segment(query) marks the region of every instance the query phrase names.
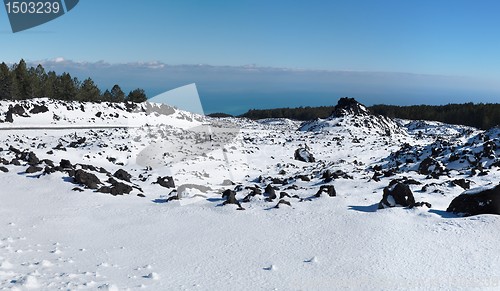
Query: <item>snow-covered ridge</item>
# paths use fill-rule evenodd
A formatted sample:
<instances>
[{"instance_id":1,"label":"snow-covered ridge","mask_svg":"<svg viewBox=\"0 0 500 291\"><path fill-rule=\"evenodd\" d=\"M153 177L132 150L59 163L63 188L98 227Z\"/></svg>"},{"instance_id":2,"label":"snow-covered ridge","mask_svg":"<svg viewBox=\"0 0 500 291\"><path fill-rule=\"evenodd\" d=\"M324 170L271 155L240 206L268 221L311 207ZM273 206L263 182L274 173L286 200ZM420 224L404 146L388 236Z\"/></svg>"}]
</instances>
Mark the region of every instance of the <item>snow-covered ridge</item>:
<instances>
[{"instance_id":1,"label":"snow-covered ridge","mask_svg":"<svg viewBox=\"0 0 500 291\"><path fill-rule=\"evenodd\" d=\"M117 103L103 102L99 103L55 100L47 98L38 98L36 99L13 101L0 101L0 128L28 128L95 127L135 127L147 124L152 125L168 124L184 128L203 123L206 119L206 117L176 109L176 108L163 104L145 102L140 104L134 103Z\"/></svg>"}]
</instances>

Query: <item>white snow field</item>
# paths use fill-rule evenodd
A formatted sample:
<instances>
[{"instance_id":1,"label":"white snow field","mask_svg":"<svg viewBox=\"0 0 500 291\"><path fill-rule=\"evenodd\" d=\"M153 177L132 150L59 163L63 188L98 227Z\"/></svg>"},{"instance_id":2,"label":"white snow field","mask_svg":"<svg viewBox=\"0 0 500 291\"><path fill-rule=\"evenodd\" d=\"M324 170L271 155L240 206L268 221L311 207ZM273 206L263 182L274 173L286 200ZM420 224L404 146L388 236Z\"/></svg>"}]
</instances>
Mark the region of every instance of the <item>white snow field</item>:
<instances>
[{"instance_id":1,"label":"white snow field","mask_svg":"<svg viewBox=\"0 0 500 291\"><path fill-rule=\"evenodd\" d=\"M0 290L390 290L498 290L500 286L500 215L486 214L465 217L446 211L452 200L467 190L452 181L462 179L473 188L489 189L499 184L500 129L486 131L434 122L392 120L371 115L361 104L346 104L328 119L305 123L281 119L254 121L233 118L215 119L185 112L163 105L145 103L136 106L36 100L0 103ZM430 202L431 206L378 209L385 189L395 179L407 181L416 201ZM99 181L94 186L82 177L82 173L92 174ZM172 176L175 187L168 188L161 177ZM322 189L334 185L336 195L327 195ZM424 170L422 165L428 156L435 161ZM315 157L307 162L294 159L299 148L299 159ZM114 173L121 169L129 174L128 178ZM114 195L102 193L115 188ZM8 110L13 120L8 122Z\"/></svg>"}]
</instances>

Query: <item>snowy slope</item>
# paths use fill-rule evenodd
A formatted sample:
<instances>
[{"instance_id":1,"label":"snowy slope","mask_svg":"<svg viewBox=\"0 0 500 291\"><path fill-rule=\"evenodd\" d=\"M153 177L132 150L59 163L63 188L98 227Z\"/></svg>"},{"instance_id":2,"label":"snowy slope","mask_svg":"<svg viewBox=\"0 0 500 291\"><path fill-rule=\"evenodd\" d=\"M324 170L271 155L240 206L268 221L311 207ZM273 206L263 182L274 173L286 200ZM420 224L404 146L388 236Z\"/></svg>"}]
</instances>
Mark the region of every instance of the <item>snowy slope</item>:
<instances>
[{"instance_id":1,"label":"snowy slope","mask_svg":"<svg viewBox=\"0 0 500 291\"><path fill-rule=\"evenodd\" d=\"M472 187L491 187L499 183L500 131L496 128L486 132L432 123L396 122L369 115L361 105L351 108L341 107L332 118L302 126L298 122L281 119L254 121L230 118L213 119L156 104L142 104L135 108L105 104L73 103L41 99L22 102L1 102L0 119L5 120L9 106L22 105L28 116L12 115L13 122L0 123L0 171L0 184L0 289L87 290L307 290L353 289L358 290L436 290L498 289L500 282L499 215L482 215L465 218L446 212L451 200L466 190L452 181L464 178ZM429 202L431 207L377 209L385 187L393 180L406 178L416 200ZM419 173L420 164L430 156L450 170L437 175ZM80 170L92 174L101 181L94 190L77 182L75 172ZM114 196L97 191L115 186L117 181L132 188L128 195ZM300 148L314 156L314 162L297 161L293 155ZM225 190L234 190L234 199L240 206L226 203ZM163 187L159 180L171 175L176 187ZM48 112L29 113L37 105L46 105ZM119 179L118 169L130 174L129 181ZM325 189L335 186L336 196L330 197ZM30 164L43 169L26 174ZM72 166L57 167L64 158ZM457 160L449 161L452 154L460 154ZM473 163L459 161L474 157ZM26 129L5 130L14 127Z\"/></svg>"}]
</instances>

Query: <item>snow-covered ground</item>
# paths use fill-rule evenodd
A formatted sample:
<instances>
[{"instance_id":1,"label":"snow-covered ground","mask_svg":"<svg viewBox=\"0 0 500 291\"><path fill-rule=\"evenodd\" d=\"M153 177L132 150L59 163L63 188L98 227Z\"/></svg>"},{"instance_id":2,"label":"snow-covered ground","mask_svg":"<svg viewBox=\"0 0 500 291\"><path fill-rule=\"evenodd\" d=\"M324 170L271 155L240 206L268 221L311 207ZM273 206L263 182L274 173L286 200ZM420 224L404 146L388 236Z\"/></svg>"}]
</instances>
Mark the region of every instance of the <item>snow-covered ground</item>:
<instances>
[{"instance_id":1,"label":"snow-covered ground","mask_svg":"<svg viewBox=\"0 0 500 291\"><path fill-rule=\"evenodd\" d=\"M493 149L494 157L480 156L487 142L499 144L500 130L481 131L469 128L428 122L395 121L372 116L361 107L330 118L301 125L295 121L270 119L257 122L233 118L211 119L159 105L142 104L135 108L122 105L69 103L41 99L22 103L25 114L12 114L13 122L0 122L0 161L8 172L0 171L0 289L99 290L316 290L354 289L361 290L426 290L500 289L500 215L462 217L446 212L451 200L466 190L451 182L458 179L469 181L472 188L496 186L500 180L498 161L500 146ZM431 207L377 209L384 190L392 180L404 178L415 180L410 186L416 201L430 202ZM111 178L132 187L128 195L111 196L75 183L75 172L82 169L99 179L97 190L115 185ZM294 154L299 148L315 157L313 162L295 160ZM232 189L240 206L225 203L222 192ZM158 184L158 177L173 176L176 188L168 188ZM335 186L336 196L316 195L322 186ZM420 165L427 156L436 160L425 175ZM129 182L111 176L121 168L131 175ZM10 102L0 102L0 120L5 121ZM29 113L35 104L48 107L46 113ZM62 159L70 161L71 167L56 168ZM30 163L43 170L26 173ZM272 197L267 190L273 186L278 197ZM325 171L336 174L325 182ZM38 162L26 155L32 151ZM438 173L439 164L447 169ZM255 194L256 185L263 194ZM281 199L291 204L278 203Z\"/></svg>"}]
</instances>

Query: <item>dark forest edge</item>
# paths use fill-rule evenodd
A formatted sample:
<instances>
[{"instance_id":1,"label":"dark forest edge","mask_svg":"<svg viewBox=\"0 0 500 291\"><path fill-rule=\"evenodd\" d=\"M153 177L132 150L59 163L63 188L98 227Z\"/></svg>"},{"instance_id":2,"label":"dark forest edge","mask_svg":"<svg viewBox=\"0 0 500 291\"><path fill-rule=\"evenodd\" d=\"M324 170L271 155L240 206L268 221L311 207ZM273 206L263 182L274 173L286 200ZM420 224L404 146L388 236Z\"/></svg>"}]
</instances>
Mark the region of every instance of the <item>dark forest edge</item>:
<instances>
[{"instance_id":1,"label":"dark forest edge","mask_svg":"<svg viewBox=\"0 0 500 291\"><path fill-rule=\"evenodd\" d=\"M420 120L437 121L449 124L463 125L470 126L481 129L488 129L492 127L500 125L500 104L485 104L463 103L465 104L431 105L397 106L393 105L375 105L367 108L374 114L388 117L413 120ZM255 120L267 118L287 118L302 121L313 120L319 118L326 118L330 116L336 106L322 106L320 107L308 107L288 108L266 109L259 110L253 109L239 116ZM215 116L224 115L218 112Z\"/></svg>"},{"instance_id":2,"label":"dark forest edge","mask_svg":"<svg viewBox=\"0 0 500 291\"><path fill-rule=\"evenodd\" d=\"M132 91L127 95L123 92L119 85L115 85L109 90L102 91L94 82L90 77L82 81L66 72L59 75L52 71L46 72L43 66L39 64L35 67L28 67L25 61L22 58L19 63L15 64L10 67L4 63L0 63L0 100L23 100L41 97L46 97L54 99L70 101L101 102L143 102L148 100L144 90L139 88Z\"/></svg>"}]
</instances>

